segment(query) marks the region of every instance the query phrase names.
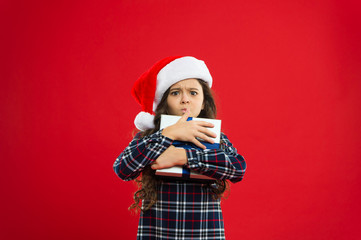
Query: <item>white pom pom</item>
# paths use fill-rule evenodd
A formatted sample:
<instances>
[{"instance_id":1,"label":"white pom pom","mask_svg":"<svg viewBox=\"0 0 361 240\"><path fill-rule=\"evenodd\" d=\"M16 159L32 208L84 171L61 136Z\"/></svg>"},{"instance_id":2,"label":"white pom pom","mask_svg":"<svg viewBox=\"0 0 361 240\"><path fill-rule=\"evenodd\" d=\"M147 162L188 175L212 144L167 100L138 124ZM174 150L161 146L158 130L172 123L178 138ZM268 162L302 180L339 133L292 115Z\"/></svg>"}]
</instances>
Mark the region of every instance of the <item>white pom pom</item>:
<instances>
[{"instance_id":1,"label":"white pom pom","mask_svg":"<svg viewBox=\"0 0 361 240\"><path fill-rule=\"evenodd\" d=\"M142 112L138 113L134 121L134 123L138 130L144 131L148 129L151 129L155 127L154 124L153 119L154 121L154 115L150 115L152 114L146 112Z\"/></svg>"}]
</instances>

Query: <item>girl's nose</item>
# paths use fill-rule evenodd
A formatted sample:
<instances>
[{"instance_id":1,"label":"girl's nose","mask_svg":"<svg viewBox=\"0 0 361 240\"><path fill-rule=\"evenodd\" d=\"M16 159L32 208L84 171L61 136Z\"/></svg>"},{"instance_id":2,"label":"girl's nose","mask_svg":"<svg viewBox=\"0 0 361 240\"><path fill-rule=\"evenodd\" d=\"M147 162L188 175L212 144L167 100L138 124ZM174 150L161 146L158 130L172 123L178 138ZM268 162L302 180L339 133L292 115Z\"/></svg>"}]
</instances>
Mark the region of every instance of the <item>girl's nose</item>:
<instances>
[{"instance_id":1,"label":"girl's nose","mask_svg":"<svg viewBox=\"0 0 361 240\"><path fill-rule=\"evenodd\" d=\"M182 99L182 103L189 103L189 96L187 94L183 94L182 97L181 101Z\"/></svg>"}]
</instances>

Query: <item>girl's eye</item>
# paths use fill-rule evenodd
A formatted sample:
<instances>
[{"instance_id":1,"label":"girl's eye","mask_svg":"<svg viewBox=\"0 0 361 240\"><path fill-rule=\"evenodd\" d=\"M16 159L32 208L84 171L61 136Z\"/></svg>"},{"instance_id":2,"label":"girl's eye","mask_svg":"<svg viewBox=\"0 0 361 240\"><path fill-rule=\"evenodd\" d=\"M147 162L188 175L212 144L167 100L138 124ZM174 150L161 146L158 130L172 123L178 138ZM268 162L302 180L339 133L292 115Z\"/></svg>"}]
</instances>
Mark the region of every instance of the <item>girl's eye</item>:
<instances>
[{"instance_id":1,"label":"girl's eye","mask_svg":"<svg viewBox=\"0 0 361 240\"><path fill-rule=\"evenodd\" d=\"M191 91L190 94L194 96L198 94L199 93L195 91Z\"/></svg>"},{"instance_id":2,"label":"girl's eye","mask_svg":"<svg viewBox=\"0 0 361 240\"><path fill-rule=\"evenodd\" d=\"M172 91L170 94L170 95L175 96L179 94L179 91Z\"/></svg>"}]
</instances>

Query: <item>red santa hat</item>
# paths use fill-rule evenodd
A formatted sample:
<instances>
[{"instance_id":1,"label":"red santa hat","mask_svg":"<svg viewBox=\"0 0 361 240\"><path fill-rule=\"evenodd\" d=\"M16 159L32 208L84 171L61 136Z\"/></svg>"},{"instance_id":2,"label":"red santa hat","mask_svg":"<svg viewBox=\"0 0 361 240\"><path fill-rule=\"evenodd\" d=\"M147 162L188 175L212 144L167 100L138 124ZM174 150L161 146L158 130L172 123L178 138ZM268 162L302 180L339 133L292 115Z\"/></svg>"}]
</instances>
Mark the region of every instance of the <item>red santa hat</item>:
<instances>
[{"instance_id":1,"label":"red santa hat","mask_svg":"<svg viewBox=\"0 0 361 240\"><path fill-rule=\"evenodd\" d=\"M154 128L154 112L156 109L166 90L174 84L182 80L193 78L200 79L206 82L211 88L212 84L212 77L204 61L195 58L190 56L178 56L174 57L168 57L159 61L143 74L140 77L135 83L132 89L132 94L143 109L136 117L134 123L137 128L143 131L149 129Z\"/></svg>"}]
</instances>

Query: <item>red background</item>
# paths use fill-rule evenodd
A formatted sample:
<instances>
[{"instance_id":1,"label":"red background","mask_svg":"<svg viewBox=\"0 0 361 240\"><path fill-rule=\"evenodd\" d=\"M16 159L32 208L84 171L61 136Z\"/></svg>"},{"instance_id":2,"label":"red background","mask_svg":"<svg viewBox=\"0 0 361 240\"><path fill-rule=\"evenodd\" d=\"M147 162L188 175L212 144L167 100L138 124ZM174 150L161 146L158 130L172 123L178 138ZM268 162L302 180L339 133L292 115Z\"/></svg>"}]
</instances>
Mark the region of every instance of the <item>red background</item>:
<instances>
[{"instance_id":1,"label":"red background","mask_svg":"<svg viewBox=\"0 0 361 240\"><path fill-rule=\"evenodd\" d=\"M223 204L227 239L360 239L361 159L360 137L361 79L360 23L361 6L359 1L252 1L129 1L0 1L1 36L1 86L0 90L1 116L1 214L0 239L135 239L138 218L130 214L127 208L131 203L135 184L119 180L112 170L113 161L130 141L134 117L141 110L130 94L131 85L146 69L161 58L172 55L191 55L206 60L215 81L214 85L219 107L219 118L223 120L223 130L246 159L248 166L244 181L232 186L230 196Z\"/></svg>"}]
</instances>

